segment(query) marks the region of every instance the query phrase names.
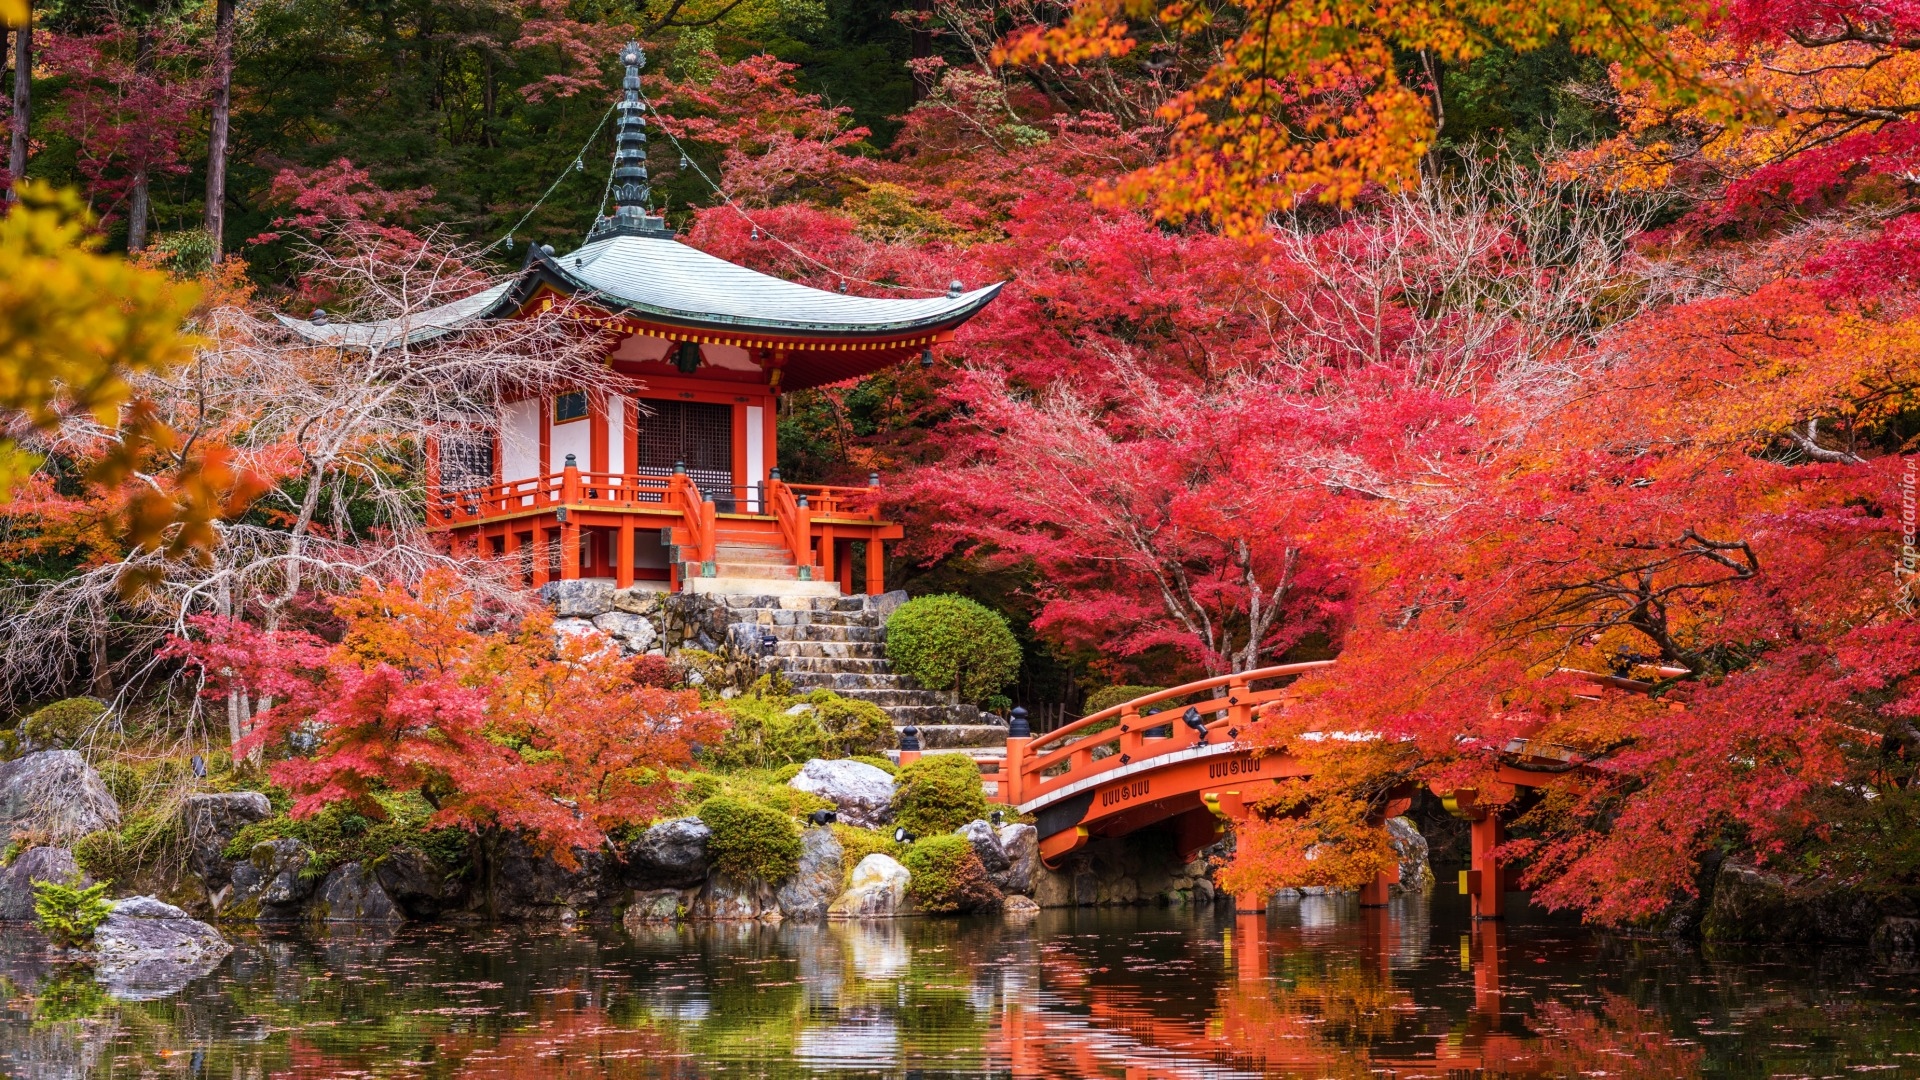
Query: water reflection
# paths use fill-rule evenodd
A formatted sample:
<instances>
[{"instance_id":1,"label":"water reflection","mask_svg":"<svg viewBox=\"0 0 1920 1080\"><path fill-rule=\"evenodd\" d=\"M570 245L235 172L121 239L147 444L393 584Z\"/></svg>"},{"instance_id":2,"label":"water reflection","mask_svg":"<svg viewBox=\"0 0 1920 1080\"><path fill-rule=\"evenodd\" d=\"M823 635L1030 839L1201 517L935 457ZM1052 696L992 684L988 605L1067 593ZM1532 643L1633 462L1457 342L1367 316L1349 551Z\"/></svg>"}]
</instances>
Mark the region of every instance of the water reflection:
<instances>
[{"instance_id":1,"label":"water reflection","mask_svg":"<svg viewBox=\"0 0 1920 1080\"><path fill-rule=\"evenodd\" d=\"M912 1076L920 1078L1618 1076L1920 1075L1914 976L1877 970L1863 954L1841 951L1710 954L1548 924L1471 924L1449 900L1362 911L1351 900L1309 896L1261 920L1152 911L1050 912L1024 922L915 920L852 925L655 927L632 936L610 928L544 934L429 928L374 935L249 936L217 972L164 1001L127 1000L19 939L0 944L0 1070L11 1076L419 1077L423 1078Z\"/></svg>"}]
</instances>

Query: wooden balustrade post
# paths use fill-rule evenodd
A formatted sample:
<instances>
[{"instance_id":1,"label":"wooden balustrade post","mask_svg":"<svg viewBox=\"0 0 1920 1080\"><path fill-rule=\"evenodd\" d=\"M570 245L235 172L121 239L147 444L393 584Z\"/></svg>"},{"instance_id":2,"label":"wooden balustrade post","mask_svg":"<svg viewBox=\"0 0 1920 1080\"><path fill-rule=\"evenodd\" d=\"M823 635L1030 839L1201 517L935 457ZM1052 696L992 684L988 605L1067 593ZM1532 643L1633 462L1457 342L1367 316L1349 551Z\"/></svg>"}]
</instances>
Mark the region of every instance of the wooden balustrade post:
<instances>
[{"instance_id":1,"label":"wooden balustrade post","mask_svg":"<svg viewBox=\"0 0 1920 1080\"><path fill-rule=\"evenodd\" d=\"M631 515L623 517L620 527L617 558L615 570L616 587L622 589L632 588L636 573L635 525Z\"/></svg>"},{"instance_id":2,"label":"wooden balustrade post","mask_svg":"<svg viewBox=\"0 0 1920 1080\"><path fill-rule=\"evenodd\" d=\"M1025 783L1023 775L1025 767L1028 747L1031 742L1031 729L1027 709L1017 706L1010 712L1006 745L1005 767L1007 778L1001 801L1016 807L1025 800Z\"/></svg>"}]
</instances>

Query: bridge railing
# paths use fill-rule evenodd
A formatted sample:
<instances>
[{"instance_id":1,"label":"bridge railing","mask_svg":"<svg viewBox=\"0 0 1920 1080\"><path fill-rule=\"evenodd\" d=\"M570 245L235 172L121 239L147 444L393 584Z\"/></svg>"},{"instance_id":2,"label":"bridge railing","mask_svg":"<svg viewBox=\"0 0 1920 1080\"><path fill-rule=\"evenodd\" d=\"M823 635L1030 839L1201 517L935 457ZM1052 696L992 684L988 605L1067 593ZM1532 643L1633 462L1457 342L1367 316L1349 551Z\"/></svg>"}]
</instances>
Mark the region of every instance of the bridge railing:
<instances>
[{"instance_id":1,"label":"bridge railing","mask_svg":"<svg viewBox=\"0 0 1920 1080\"><path fill-rule=\"evenodd\" d=\"M1287 698L1294 677L1333 664L1329 660L1267 667L1198 681L1156 692L1106 709L1038 737L1008 739L1005 764L982 777L985 782L996 783L999 800L1019 806L1094 776L1205 743L1216 745L1235 740L1263 706ZM1269 686L1274 680L1286 680L1286 685Z\"/></svg>"}]
</instances>

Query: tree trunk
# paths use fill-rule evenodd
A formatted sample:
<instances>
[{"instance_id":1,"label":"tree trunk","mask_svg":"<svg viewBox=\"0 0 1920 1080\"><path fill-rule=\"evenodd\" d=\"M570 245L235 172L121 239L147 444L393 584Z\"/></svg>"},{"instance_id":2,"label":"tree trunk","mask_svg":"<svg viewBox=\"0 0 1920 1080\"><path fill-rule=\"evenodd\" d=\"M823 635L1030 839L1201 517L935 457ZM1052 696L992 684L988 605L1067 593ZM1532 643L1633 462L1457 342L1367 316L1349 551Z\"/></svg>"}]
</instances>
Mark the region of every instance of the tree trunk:
<instances>
[{"instance_id":1,"label":"tree trunk","mask_svg":"<svg viewBox=\"0 0 1920 1080\"><path fill-rule=\"evenodd\" d=\"M10 118L11 142L8 168L10 181L9 202L18 198L13 190L24 179L28 152L28 135L31 119L30 101L32 58L32 9L29 3L28 17L14 33L14 75L12 113Z\"/></svg>"},{"instance_id":2,"label":"tree trunk","mask_svg":"<svg viewBox=\"0 0 1920 1080\"><path fill-rule=\"evenodd\" d=\"M212 263L222 262L227 159L229 139L234 33L234 0L216 0L215 51L215 75L210 128L205 209L205 227L211 238Z\"/></svg>"},{"instance_id":3,"label":"tree trunk","mask_svg":"<svg viewBox=\"0 0 1920 1080\"><path fill-rule=\"evenodd\" d=\"M139 153L132 180L128 214L128 251L141 251L147 246L150 211L150 176L146 152ZM144 26L136 32L136 51L135 66L137 82L142 81L152 73L154 66L154 37L151 28Z\"/></svg>"}]
</instances>

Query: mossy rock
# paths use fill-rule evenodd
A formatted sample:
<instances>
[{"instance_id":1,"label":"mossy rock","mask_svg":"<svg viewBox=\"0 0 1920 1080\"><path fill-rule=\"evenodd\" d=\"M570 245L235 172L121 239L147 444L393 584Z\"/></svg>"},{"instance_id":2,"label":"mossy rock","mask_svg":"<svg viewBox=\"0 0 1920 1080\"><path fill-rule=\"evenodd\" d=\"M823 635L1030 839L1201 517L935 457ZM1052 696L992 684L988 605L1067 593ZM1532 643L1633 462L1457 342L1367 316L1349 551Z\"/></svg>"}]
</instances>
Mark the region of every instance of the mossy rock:
<instances>
[{"instance_id":1,"label":"mossy rock","mask_svg":"<svg viewBox=\"0 0 1920 1080\"><path fill-rule=\"evenodd\" d=\"M976 911L998 904L1003 898L967 837L948 834L915 841L900 860L912 875L908 890L910 896L921 909L934 913Z\"/></svg>"},{"instance_id":2,"label":"mossy rock","mask_svg":"<svg viewBox=\"0 0 1920 1080\"><path fill-rule=\"evenodd\" d=\"M900 768L896 776L893 806L896 823L918 836L928 837L951 832L972 821L986 818L988 810L978 764L965 754L939 753L926 755Z\"/></svg>"},{"instance_id":3,"label":"mossy rock","mask_svg":"<svg viewBox=\"0 0 1920 1080\"><path fill-rule=\"evenodd\" d=\"M707 842L707 852L713 867L738 881L757 880L771 883L785 879L797 869L802 852L802 832L790 816L768 807L730 796L720 795L707 800L700 805L697 816L712 832Z\"/></svg>"},{"instance_id":4,"label":"mossy rock","mask_svg":"<svg viewBox=\"0 0 1920 1080\"><path fill-rule=\"evenodd\" d=\"M22 722L19 729L22 745L38 750L72 748L88 735L108 713L107 705L97 699L89 697L76 697L53 702L35 711Z\"/></svg>"}]
</instances>

